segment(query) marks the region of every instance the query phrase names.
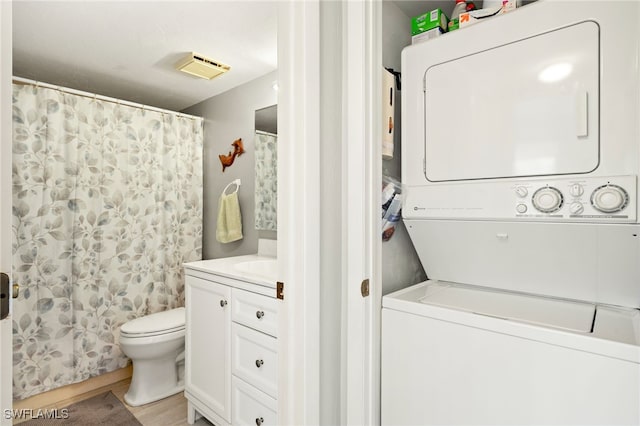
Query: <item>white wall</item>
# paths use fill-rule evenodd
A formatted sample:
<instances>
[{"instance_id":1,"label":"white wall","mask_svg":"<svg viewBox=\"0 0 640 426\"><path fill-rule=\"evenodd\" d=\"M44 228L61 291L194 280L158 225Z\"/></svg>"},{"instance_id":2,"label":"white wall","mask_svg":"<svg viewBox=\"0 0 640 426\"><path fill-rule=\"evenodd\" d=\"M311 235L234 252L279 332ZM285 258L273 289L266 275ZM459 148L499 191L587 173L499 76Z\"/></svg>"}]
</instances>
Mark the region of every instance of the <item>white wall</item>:
<instances>
[{"instance_id":1,"label":"white wall","mask_svg":"<svg viewBox=\"0 0 640 426\"><path fill-rule=\"evenodd\" d=\"M11 214L11 189L12 169L11 165L12 129L11 101L12 87L11 81L12 73L12 59L11 55L12 43L12 2L0 1L0 50L2 54L2 60L0 64L0 108L1 112L0 123L0 175L0 192L4 201L0 206L0 268L3 273L11 274L12 247ZM0 321L0 424L5 426L13 424L10 418L6 420L3 409L12 409L12 317L10 316L4 320Z\"/></svg>"},{"instance_id":2,"label":"white wall","mask_svg":"<svg viewBox=\"0 0 640 426\"><path fill-rule=\"evenodd\" d=\"M426 276L402 220L398 225L391 239L382 243L382 279L383 295L394 291L425 280ZM393 2L383 1L383 32L382 36L383 48L383 66L397 71L401 71L401 52L403 48L411 43L411 20ZM402 91L396 93L394 139L395 148L393 160L383 160L383 174L389 175L400 180L401 120L401 113L400 108Z\"/></svg>"},{"instance_id":3,"label":"white wall","mask_svg":"<svg viewBox=\"0 0 640 426\"><path fill-rule=\"evenodd\" d=\"M188 108L183 112L204 117L203 190L203 259L209 259L257 253L258 237L276 239L276 232L260 231L255 230L254 199L254 172L255 154L253 134L254 130L255 111L277 103L277 93L272 86L278 77L276 71L263 76ZM242 216L243 232L244 239L226 244L217 242L215 235L219 196L227 184L238 177L243 181L238 194ZM242 138L246 152L235 159L235 163L223 172L218 155L227 154L234 149L231 145L237 138Z\"/></svg>"},{"instance_id":4,"label":"white wall","mask_svg":"<svg viewBox=\"0 0 640 426\"><path fill-rule=\"evenodd\" d=\"M320 157L321 201L321 234L320 303L320 425L336 425L341 423L341 317L343 292L342 283L342 257L334 255L342 251L342 182L340 154L342 150L342 6L339 2L323 0L320 4L321 58L320 65L321 85L321 148Z\"/></svg>"}]
</instances>

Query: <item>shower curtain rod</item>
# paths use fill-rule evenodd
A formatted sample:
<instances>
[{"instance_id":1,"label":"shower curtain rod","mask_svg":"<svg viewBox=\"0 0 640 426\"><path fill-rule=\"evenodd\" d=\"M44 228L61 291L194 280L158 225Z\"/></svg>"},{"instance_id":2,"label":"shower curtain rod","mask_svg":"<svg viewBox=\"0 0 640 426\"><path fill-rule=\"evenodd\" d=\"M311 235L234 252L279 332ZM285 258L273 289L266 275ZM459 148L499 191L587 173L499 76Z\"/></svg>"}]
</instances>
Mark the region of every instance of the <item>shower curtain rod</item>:
<instances>
[{"instance_id":1,"label":"shower curtain rod","mask_svg":"<svg viewBox=\"0 0 640 426\"><path fill-rule=\"evenodd\" d=\"M275 133L273 133L265 131L259 130L255 130L255 133L263 134L271 136L279 136Z\"/></svg>"},{"instance_id":2,"label":"shower curtain rod","mask_svg":"<svg viewBox=\"0 0 640 426\"><path fill-rule=\"evenodd\" d=\"M132 107L140 109L163 113L164 114L172 114L181 117L194 119L195 118L202 118L192 115L146 105L118 99L65 87L23 78L13 76L13 82L25 85L32 85L38 87L42 87L80 96Z\"/></svg>"}]
</instances>

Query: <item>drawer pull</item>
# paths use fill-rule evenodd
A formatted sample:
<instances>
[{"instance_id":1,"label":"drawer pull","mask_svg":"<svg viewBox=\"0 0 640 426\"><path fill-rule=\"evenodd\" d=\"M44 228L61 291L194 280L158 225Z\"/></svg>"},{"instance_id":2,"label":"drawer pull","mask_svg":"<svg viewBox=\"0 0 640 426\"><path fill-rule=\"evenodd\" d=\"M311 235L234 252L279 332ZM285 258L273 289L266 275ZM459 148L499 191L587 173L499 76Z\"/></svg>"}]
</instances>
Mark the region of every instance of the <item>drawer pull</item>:
<instances>
[{"instance_id":1,"label":"drawer pull","mask_svg":"<svg viewBox=\"0 0 640 426\"><path fill-rule=\"evenodd\" d=\"M264 421L265 420L261 417L255 419L256 423L257 426L261 426Z\"/></svg>"},{"instance_id":2,"label":"drawer pull","mask_svg":"<svg viewBox=\"0 0 640 426\"><path fill-rule=\"evenodd\" d=\"M256 367L259 368L264 364L264 361L260 359L255 361Z\"/></svg>"},{"instance_id":3,"label":"drawer pull","mask_svg":"<svg viewBox=\"0 0 640 426\"><path fill-rule=\"evenodd\" d=\"M227 301L225 300L220 300L220 305L221 307L225 307L227 305Z\"/></svg>"},{"instance_id":4,"label":"drawer pull","mask_svg":"<svg viewBox=\"0 0 640 426\"><path fill-rule=\"evenodd\" d=\"M260 318L264 317L264 312L262 311L258 311L256 312L256 316L258 319L262 319Z\"/></svg>"}]
</instances>

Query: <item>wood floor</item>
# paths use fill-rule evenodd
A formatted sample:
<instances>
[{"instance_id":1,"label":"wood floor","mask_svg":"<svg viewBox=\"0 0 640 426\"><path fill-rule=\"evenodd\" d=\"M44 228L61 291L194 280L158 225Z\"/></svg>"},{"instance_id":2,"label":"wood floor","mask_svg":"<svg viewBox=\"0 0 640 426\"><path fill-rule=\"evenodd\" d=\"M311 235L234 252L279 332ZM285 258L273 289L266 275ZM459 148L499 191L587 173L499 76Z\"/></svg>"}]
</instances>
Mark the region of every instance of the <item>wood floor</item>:
<instances>
[{"instance_id":1,"label":"wood floor","mask_svg":"<svg viewBox=\"0 0 640 426\"><path fill-rule=\"evenodd\" d=\"M110 390L144 426L187 426L187 401L182 392L159 401L142 406L136 407L129 406L125 403L123 397L128 389L131 378L129 378L112 384L63 400L51 405L39 407L30 407L36 409L52 409L56 408L60 409L68 406L74 403L108 391ZM202 417L194 424L200 426L207 426L212 425ZM21 423L16 420L14 424Z\"/></svg>"}]
</instances>

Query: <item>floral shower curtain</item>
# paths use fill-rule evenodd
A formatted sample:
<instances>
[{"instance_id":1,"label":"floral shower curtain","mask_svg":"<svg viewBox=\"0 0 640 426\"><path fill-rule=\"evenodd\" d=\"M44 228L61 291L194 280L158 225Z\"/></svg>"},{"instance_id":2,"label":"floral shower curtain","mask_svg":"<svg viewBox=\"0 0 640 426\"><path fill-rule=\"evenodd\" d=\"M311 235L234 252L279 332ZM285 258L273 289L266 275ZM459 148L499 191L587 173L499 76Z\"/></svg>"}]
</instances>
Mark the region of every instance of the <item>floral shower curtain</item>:
<instances>
[{"instance_id":1,"label":"floral shower curtain","mask_svg":"<svg viewBox=\"0 0 640 426\"><path fill-rule=\"evenodd\" d=\"M126 321L143 315L184 305L184 281L182 263L201 259L202 223L202 119L152 111L30 85L13 85L13 277L21 286L20 296L14 303L13 337L14 345L14 398L20 399L61 386L77 382L126 366L128 361L118 346L119 327Z\"/></svg>"}]
</instances>

